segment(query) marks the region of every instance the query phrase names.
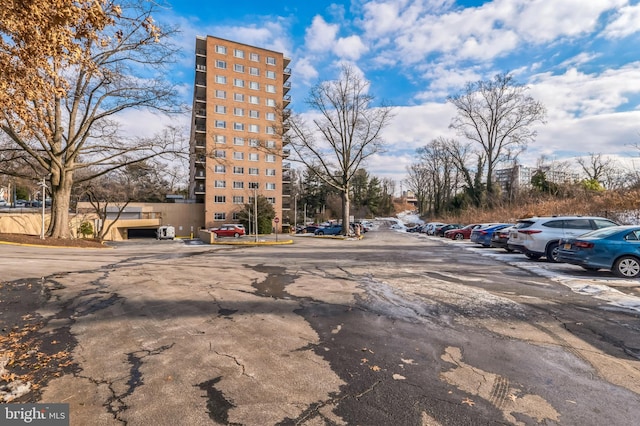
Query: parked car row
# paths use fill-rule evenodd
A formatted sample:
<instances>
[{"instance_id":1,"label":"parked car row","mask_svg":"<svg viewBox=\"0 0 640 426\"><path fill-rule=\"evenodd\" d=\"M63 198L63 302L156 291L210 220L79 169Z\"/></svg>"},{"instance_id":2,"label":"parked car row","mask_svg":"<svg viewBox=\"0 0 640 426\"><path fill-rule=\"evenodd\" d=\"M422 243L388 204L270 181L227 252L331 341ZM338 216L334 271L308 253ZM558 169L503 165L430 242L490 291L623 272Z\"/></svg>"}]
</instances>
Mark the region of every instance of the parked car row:
<instances>
[{"instance_id":1,"label":"parked car row","mask_svg":"<svg viewBox=\"0 0 640 426\"><path fill-rule=\"evenodd\" d=\"M518 252L533 260L544 258L549 262L561 262L577 265L592 271L603 269L611 270L614 275L623 278L640 278L640 225L630 225L622 226L608 218L587 216L547 216L545 217L534 217L518 220L515 224L499 223L472 224L456 229L451 229L443 234L446 237L459 240L465 239L468 232L470 241L485 247L502 248L508 252Z\"/></svg>"}]
</instances>

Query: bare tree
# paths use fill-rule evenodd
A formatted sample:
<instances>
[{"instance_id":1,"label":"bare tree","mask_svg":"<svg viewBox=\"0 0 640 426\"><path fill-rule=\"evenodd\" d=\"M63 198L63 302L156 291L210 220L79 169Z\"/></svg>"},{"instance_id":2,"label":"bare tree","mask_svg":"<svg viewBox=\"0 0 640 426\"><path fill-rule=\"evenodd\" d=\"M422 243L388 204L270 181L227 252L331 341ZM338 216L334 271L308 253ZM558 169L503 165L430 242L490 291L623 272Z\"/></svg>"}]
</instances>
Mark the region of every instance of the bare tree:
<instances>
[{"instance_id":1,"label":"bare tree","mask_svg":"<svg viewBox=\"0 0 640 426\"><path fill-rule=\"evenodd\" d=\"M416 162L407 167L407 176L405 180L409 190L413 192L416 198L418 205L418 213L422 215L427 211L427 202L430 191L431 174L428 168L421 162Z\"/></svg>"},{"instance_id":2,"label":"bare tree","mask_svg":"<svg viewBox=\"0 0 640 426\"><path fill-rule=\"evenodd\" d=\"M603 157L602 154L589 153L589 158L581 157L577 158L577 163L579 164L586 175L588 180L599 183L600 185L604 185L608 179L613 173L615 168L615 164L612 159Z\"/></svg>"},{"instance_id":3,"label":"bare tree","mask_svg":"<svg viewBox=\"0 0 640 426\"><path fill-rule=\"evenodd\" d=\"M116 121L117 114L129 109L149 109L165 112L176 112L175 93L162 68L172 60L175 50L164 40L176 31L172 29L164 30L153 23L152 15L158 7L157 3L140 0L132 0L112 9L104 9L108 16L105 24L84 29L75 22L62 24L74 33L78 45L75 54L83 57L80 62L59 51L47 52L36 65L55 87L55 95L37 93L22 106L5 105L0 115L0 128L9 139L0 148L0 172L17 176L48 177L52 196L52 214L48 235L55 238L66 238L70 236L68 213L72 188L76 181L75 174L81 170L92 171L82 175L84 180L89 180L119 168L155 157L184 152L181 145L184 139L177 129L169 128L159 135L145 139L135 138L123 134ZM34 48L32 39L16 40L16 45L28 49ZM15 93L25 96L27 92Z\"/></svg>"},{"instance_id":4,"label":"bare tree","mask_svg":"<svg viewBox=\"0 0 640 426\"><path fill-rule=\"evenodd\" d=\"M369 84L349 66L343 66L339 80L321 82L311 89L307 104L318 113L309 124L299 115L292 115L287 121L291 134L291 146L298 160L317 173L320 178L340 192L342 201L343 233L347 234L350 212L350 187L353 177L364 161L382 149L383 142L381 132L391 118L391 108L386 106L372 107L373 96L368 93Z\"/></svg>"},{"instance_id":5,"label":"bare tree","mask_svg":"<svg viewBox=\"0 0 640 426\"><path fill-rule=\"evenodd\" d=\"M505 74L500 74L495 76L493 80L468 83L462 93L447 98L457 108L457 115L453 118L450 127L456 129L461 136L480 145L486 161L486 190L489 195L493 193L492 177L495 167L508 150L525 146L535 139L536 133L532 128L535 123L544 121L546 113L544 106L526 94L527 88L514 82L512 76Z\"/></svg>"}]
</instances>

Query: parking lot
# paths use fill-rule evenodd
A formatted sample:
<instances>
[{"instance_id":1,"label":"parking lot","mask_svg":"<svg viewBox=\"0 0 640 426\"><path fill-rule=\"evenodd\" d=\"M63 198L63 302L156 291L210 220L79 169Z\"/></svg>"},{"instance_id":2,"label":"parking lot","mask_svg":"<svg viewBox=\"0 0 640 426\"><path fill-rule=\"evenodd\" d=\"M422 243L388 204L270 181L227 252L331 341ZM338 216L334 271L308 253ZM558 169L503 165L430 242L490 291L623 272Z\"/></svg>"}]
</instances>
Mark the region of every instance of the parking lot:
<instances>
[{"instance_id":1,"label":"parking lot","mask_svg":"<svg viewBox=\"0 0 640 426\"><path fill-rule=\"evenodd\" d=\"M41 386L24 393L16 400L70 403L71 424L235 424L256 425L279 424L428 424L564 424L569 425L632 424L640 413L640 320L634 307L606 299L600 285L616 290L630 299L636 296L635 282L620 280L605 272L589 273L568 265L534 262L520 256L457 241L393 231L382 221L362 241L295 236L293 245L255 247L190 245L177 241L119 243L113 250L51 249L0 245L2 272L2 328L16 340L16 349L42 354L31 367ZM21 329L26 335L8 333Z\"/></svg>"}]
</instances>

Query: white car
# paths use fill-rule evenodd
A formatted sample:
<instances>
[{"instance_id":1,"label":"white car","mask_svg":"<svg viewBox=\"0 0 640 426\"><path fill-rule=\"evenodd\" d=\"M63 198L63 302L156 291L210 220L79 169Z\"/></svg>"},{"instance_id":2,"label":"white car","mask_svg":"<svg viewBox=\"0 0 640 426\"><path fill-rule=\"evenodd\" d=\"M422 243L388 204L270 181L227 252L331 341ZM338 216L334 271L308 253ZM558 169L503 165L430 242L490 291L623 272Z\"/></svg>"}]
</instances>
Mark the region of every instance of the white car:
<instances>
[{"instance_id":1,"label":"white car","mask_svg":"<svg viewBox=\"0 0 640 426\"><path fill-rule=\"evenodd\" d=\"M533 217L519 220L510 230L507 248L511 250L521 252L530 259L536 260L544 256L548 262L556 262L559 248L559 241L563 238L579 236L592 230L619 225L608 219L600 217L574 216L548 216L546 217Z\"/></svg>"}]
</instances>

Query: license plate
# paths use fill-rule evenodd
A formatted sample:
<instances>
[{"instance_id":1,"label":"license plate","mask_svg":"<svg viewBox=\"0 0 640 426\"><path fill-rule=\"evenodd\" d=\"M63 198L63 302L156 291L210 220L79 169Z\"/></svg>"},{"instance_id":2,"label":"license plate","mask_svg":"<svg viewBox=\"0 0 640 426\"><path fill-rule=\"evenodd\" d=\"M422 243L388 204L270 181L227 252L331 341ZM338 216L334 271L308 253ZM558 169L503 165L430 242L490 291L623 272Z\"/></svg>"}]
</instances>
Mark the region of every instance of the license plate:
<instances>
[{"instance_id":1,"label":"license plate","mask_svg":"<svg viewBox=\"0 0 640 426\"><path fill-rule=\"evenodd\" d=\"M564 249L566 250L570 250L571 248L571 244L569 243L565 243L564 245Z\"/></svg>"}]
</instances>

